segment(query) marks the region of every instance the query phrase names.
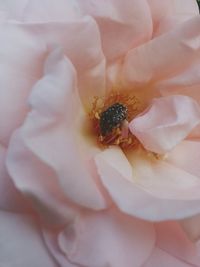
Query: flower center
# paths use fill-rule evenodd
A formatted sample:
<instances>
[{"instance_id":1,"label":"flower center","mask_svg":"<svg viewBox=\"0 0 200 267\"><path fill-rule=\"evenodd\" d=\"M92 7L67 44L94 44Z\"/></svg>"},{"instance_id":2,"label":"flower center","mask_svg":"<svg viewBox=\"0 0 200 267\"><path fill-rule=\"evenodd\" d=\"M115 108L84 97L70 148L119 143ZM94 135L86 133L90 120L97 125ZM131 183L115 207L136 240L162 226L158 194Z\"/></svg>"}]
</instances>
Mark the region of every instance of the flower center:
<instances>
[{"instance_id":1,"label":"flower center","mask_svg":"<svg viewBox=\"0 0 200 267\"><path fill-rule=\"evenodd\" d=\"M120 92L113 91L106 97L94 97L91 110L89 114L90 119L92 123L92 129L93 133L97 136L97 141L100 146L118 145L124 149L131 148L139 144L139 141L132 134L129 130L128 125L131 120L142 111L140 102L138 98L130 91L124 92Z\"/></svg>"},{"instance_id":2,"label":"flower center","mask_svg":"<svg viewBox=\"0 0 200 267\"><path fill-rule=\"evenodd\" d=\"M127 115L127 109L123 104L119 103L116 103L109 107L99 115L99 120L100 132L102 136L105 136L113 131L114 128L119 128L126 119Z\"/></svg>"}]
</instances>

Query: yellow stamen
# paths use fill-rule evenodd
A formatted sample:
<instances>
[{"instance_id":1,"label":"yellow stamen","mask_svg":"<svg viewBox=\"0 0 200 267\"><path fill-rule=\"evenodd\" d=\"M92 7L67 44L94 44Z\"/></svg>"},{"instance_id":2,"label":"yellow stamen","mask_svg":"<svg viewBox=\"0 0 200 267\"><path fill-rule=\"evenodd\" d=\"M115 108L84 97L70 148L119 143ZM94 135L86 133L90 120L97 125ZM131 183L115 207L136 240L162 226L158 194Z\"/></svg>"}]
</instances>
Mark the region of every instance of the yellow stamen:
<instances>
[{"instance_id":1,"label":"yellow stamen","mask_svg":"<svg viewBox=\"0 0 200 267\"><path fill-rule=\"evenodd\" d=\"M98 112L95 113L95 118L99 120L100 118L100 116Z\"/></svg>"},{"instance_id":2,"label":"yellow stamen","mask_svg":"<svg viewBox=\"0 0 200 267\"><path fill-rule=\"evenodd\" d=\"M119 93L118 91L112 91L108 96L104 97L94 97L94 101L93 101L91 110L89 114L90 119L92 123L92 128L94 133L97 137L97 140L100 146L118 145L125 149L135 147L139 142L136 137L132 135L128 128L128 123L137 115L142 111L142 107L138 98L130 91L123 91ZM128 111L127 116L127 121L119 126L113 129L112 132L103 137L101 134L99 124L101 113L107 109L115 103L120 103L126 107Z\"/></svg>"}]
</instances>

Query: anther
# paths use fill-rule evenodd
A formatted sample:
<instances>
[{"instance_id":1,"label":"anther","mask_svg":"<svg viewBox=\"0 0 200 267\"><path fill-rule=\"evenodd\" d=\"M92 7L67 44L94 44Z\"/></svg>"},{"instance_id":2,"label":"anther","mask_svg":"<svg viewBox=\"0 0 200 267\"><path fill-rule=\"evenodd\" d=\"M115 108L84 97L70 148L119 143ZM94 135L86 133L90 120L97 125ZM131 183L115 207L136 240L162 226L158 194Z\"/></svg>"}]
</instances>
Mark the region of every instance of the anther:
<instances>
[{"instance_id":1,"label":"anther","mask_svg":"<svg viewBox=\"0 0 200 267\"><path fill-rule=\"evenodd\" d=\"M113 129L118 128L123 122L126 119L127 115L127 108L123 105L119 103L115 103L100 114L100 119L99 124L100 128L100 132L102 136L106 136L107 134L111 133Z\"/></svg>"}]
</instances>

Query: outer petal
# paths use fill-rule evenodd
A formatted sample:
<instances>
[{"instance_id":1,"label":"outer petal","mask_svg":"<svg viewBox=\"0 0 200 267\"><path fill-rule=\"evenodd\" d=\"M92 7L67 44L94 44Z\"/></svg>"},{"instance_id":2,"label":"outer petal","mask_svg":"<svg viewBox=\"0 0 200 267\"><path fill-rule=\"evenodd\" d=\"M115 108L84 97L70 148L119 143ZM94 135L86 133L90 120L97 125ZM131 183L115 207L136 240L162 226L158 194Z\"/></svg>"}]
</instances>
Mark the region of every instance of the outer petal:
<instances>
[{"instance_id":1,"label":"outer petal","mask_svg":"<svg viewBox=\"0 0 200 267\"><path fill-rule=\"evenodd\" d=\"M1 124L0 131L0 141L7 145L13 130L21 125L28 110L27 103L27 98L33 85L42 75L43 64L47 53L54 46L59 46L63 47L64 53L68 56L75 66L78 72L79 79L78 81L81 95L87 104L91 97L104 93L105 88L104 84L105 80L104 74L105 70L105 66L104 57L102 53L100 39L97 26L95 22L92 18L87 17L78 21L63 23L54 22L37 24L33 23L29 24L13 23L0 24L0 53L1 57L0 68L0 120ZM73 46L75 42L77 45Z\"/></svg>"},{"instance_id":2,"label":"outer petal","mask_svg":"<svg viewBox=\"0 0 200 267\"><path fill-rule=\"evenodd\" d=\"M199 241L200 237L200 216L199 214L190 218L185 219L181 221L180 222L180 223L183 228L183 229L186 233L190 239L191 240L195 242Z\"/></svg>"},{"instance_id":3,"label":"outer petal","mask_svg":"<svg viewBox=\"0 0 200 267\"><path fill-rule=\"evenodd\" d=\"M19 267L39 267L43 266L54 267L58 267L58 266L48 252L41 237L39 228L32 218L28 216L22 215L12 214L0 211L0 216L0 261L2 266Z\"/></svg>"},{"instance_id":4,"label":"outer petal","mask_svg":"<svg viewBox=\"0 0 200 267\"><path fill-rule=\"evenodd\" d=\"M135 47L145 42L151 38L152 30L152 23L149 9L148 4L144 1L133 0L131 1L127 0L123 1L117 0L100 1L96 0L87 0L85 1L79 0L79 3L84 13L93 16L96 20L99 26L100 31L102 39L103 50L108 60L113 60L125 53L129 49L132 47Z\"/></svg>"},{"instance_id":5,"label":"outer petal","mask_svg":"<svg viewBox=\"0 0 200 267\"><path fill-rule=\"evenodd\" d=\"M73 264L67 257L65 253L60 249L60 246L58 241L58 237L61 232L64 231L62 227L61 231L60 229L57 229L57 231L53 231L49 228L43 228L42 230L43 236L45 243L55 260L55 261L59 263L59 267L77 267L77 264ZM74 237L73 225L72 220L66 227L68 227L69 239L69 243L72 242L72 241ZM78 267L80 266L79 264Z\"/></svg>"},{"instance_id":6,"label":"outer petal","mask_svg":"<svg viewBox=\"0 0 200 267\"><path fill-rule=\"evenodd\" d=\"M12 181L7 172L5 164L7 150L2 146L0 144L0 210L3 210L17 212L25 212L29 211L30 213L30 206L28 206L25 200L22 196L16 189Z\"/></svg>"},{"instance_id":7,"label":"outer petal","mask_svg":"<svg viewBox=\"0 0 200 267\"><path fill-rule=\"evenodd\" d=\"M199 102L200 102L199 85L200 87L200 71L199 73L200 65L198 61L198 64L193 65L190 67L185 71L174 77L160 82L156 84L156 89L160 91L161 95L165 96L175 94L191 96Z\"/></svg>"},{"instance_id":8,"label":"outer petal","mask_svg":"<svg viewBox=\"0 0 200 267\"><path fill-rule=\"evenodd\" d=\"M140 116L137 117L130 122L129 128L133 135L137 137L146 149L156 153L163 154L171 150L179 143L188 136L192 129L200 123L200 106L193 99L186 96L180 96L176 95L162 98L154 99L150 108Z\"/></svg>"},{"instance_id":9,"label":"outer petal","mask_svg":"<svg viewBox=\"0 0 200 267\"><path fill-rule=\"evenodd\" d=\"M154 246L155 238L153 225L150 223L135 219L121 214L121 213L114 211L109 211L102 213L91 213L85 214L76 220L75 224L67 227L58 235L58 242L62 253L68 257L70 261L88 267L97 267L102 266L119 267L123 266L130 267L139 267L144 263L151 253Z\"/></svg>"},{"instance_id":10,"label":"outer petal","mask_svg":"<svg viewBox=\"0 0 200 267\"><path fill-rule=\"evenodd\" d=\"M36 38L35 38L24 29L23 29L18 25L13 25L1 23L0 26L0 54L1 58L0 67L0 118L1 125L0 130L0 141L7 145L7 143L13 130L21 124L28 109L26 104L26 100L30 89L39 77L42 71L41 64L43 62L46 50L45 44Z\"/></svg>"},{"instance_id":11,"label":"outer petal","mask_svg":"<svg viewBox=\"0 0 200 267\"><path fill-rule=\"evenodd\" d=\"M200 103L199 84L200 86L200 76L199 67L200 69L199 63L194 65L190 67L185 71L178 75L174 77L160 82L156 84L155 89L159 91L163 96L174 95L174 94L185 95L192 97ZM200 137L200 127L196 127L192 132L189 137L195 138Z\"/></svg>"},{"instance_id":12,"label":"outer petal","mask_svg":"<svg viewBox=\"0 0 200 267\"><path fill-rule=\"evenodd\" d=\"M81 107L76 94L76 78L74 69L70 62L65 59L59 49L52 52L48 58L45 67L45 75L34 87L30 98L30 102L32 110L29 114L24 124L18 132L14 135L10 144L7 162L8 169L17 187L24 193L36 200L36 204L42 215L43 213L41 208L51 215L50 220L57 218L59 223L66 219L70 219L73 215L67 202L68 198L81 205L96 209L101 209L105 207L105 201L100 192L95 180L87 168L87 166L91 167L92 164L81 149L80 136L79 132L80 130L76 124L80 114Z\"/></svg>"},{"instance_id":13,"label":"outer petal","mask_svg":"<svg viewBox=\"0 0 200 267\"><path fill-rule=\"evenodd\" d=\"M152 0L147 0L149 4L151 9L154 26L154 33L155 35L159 35L165 32L170 30L178 24L191 18L194 16L199 14L198 6L196 2L196 0L170 0L166 1Z\"/></svg>"},{"instance_id":14,"label":"outer petal","mask_svg":"<svg viewBox=\"0 0 200 267\"><path fill-rule=\"evenodd\" d=\"M123 78L125 83L129 83L133 85L137 84L142 85L148 82L157 82L160 80L170 78L175 76L183 71L191 65L197 62L200 54L200 48L199 41L200 37L199 28L200 24L200 20L199 16L180 24L181 25L174 30L160 36L136 48L129 51L125 59L123 69Z\"/></svg>"},{"instance_id":15,"label":"outer petal","mask_svg":"<svg viewBox=\"0 0 200 267\"><path fill-rule=\"evenodd\" d=\"M58 1L50 0L43 0L42 2L38 0L20 0L16 1L9 0L5 1L0 1L0 12L4 13L4 17L8 20L16 20L28 22L45 21L65 21L74 19L80 16L80 12L78 6L75 1L67 0L56 0Z\"/></svg>"},{"instance_id":16,"label":"outer petal","mask_svg":"<svg viewBox=\"0 0 200 267\"><path fill-rule=\"evenodd\" d=\"M56 22L46 23L38 24L40 23L28 24L24 24L22 27L32 33L38 39L43 41L46 45L50 49L55 46L59 46L63 48L64 53L71 61L75 67L77 72L78 80L78 86L80 93L81 98L85 105L89 104L94 95L101 95L105 93L105 59L101 47L101 41L100 36L96 22L90 17L87 16L77 20L66 23L60 23ZM78 44L75 46L74 44Z\"/></svg>"},{"instance_id":17,"label":"outer petal","mask_svg":"<svg viewBox=\"0 0 200 267\"><path fill-rule=\"evenodd\" d=\"M199 163L200 155L200 141L196 140L190 141L192 140L185 140L178 145L168 154L167 161L168 162L185 171L199 178L200 178L200 167Z\"/></svg>"},{"instance_id":18,"label":"outer petal","mask_svg":"<svg viewBox=\"0 0 200 267\"><path fill-rule=\"evenodd\" d=\"M152 156L148 156L142 151L135 151L130 155L128 155L129 161L131 162L133 171L133 177L131 181L124 176L117 164L110 156L113 152L111 148L99 154L95 158L96 163L99 175L104 186L106 188L113 200L120 210L133 216L154 221L185 218L198 213L200 209L199 205L200 201L200 183L198 178L164 161L157 160Z\"/></svg>"},{"instance_id":19,"label":"outer petal","mask_svg":"<svg viewBox=\"0 0 200 267\"><path fill-rule=\"evenodd\" d=\"M56 179L56 175L52 169L44 163L25 145L24 140L18 131L12 138L10 145L13 148L9 148L7 159L7 166L10 176L14 183L16 188L23 194L26 199L27 203L31 204L46 224L58 226L73 218L76 211L76 208L72 205L69 202L64 195Z\"/></svg>"},{"instance_id":20,"label":"outer petal","mask_svg":"<svg viewBox=\"0 0 200 267\"><path fill-rule=\"evenodd\" d=\"M179 258L174 257L166 252L158 248L156 248L149 259L142 267L160 267L162 263L162 267L168 267L172 266L177 267L194 267L194 265L192 265L188 264L183 261L178 259Z\"/></svg>"},{"instance_id":21,"label":"outer petal","mask_svg":"<svg viewBox=\"0 0 200 267\"><path fill-rule=\"evenodd\" d=\"M180 226L178 222L162 222L164 223L159 223L155 225L156 232L157 236L157 247L164 251L168 253L173 257L181 261L183 261L190 266L200 266L200 257L199 248L194 243L189 240Z\"/></svg>"}]
</instances>

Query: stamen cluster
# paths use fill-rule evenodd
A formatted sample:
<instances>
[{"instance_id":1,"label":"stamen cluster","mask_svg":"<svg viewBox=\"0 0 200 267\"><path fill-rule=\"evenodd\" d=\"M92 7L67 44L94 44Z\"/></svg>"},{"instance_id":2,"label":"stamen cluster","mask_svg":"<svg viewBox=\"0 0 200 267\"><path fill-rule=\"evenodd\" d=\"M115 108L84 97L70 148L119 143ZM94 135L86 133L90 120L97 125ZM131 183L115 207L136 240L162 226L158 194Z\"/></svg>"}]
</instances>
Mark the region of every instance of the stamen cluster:
<instances>
[{"instance_id":1,"label":"stamen cluster","mask_svg":"<svg viewBox=\"0 0 200 267\"><path fill-rule=\"evenodd\" d=\"M126 92L120 93L116 91L112 91L107 97L95 97L92 106L91 110L89 114L92 124L92 131L97 137L98 144L102 146L117 145L124 149L131 148L137 145L138 141L135 136L132 135L128 128L128 122L132 120L135 116L141 112L141 106L139 101L130 91Z\"/></svg>"}]
</instances>

